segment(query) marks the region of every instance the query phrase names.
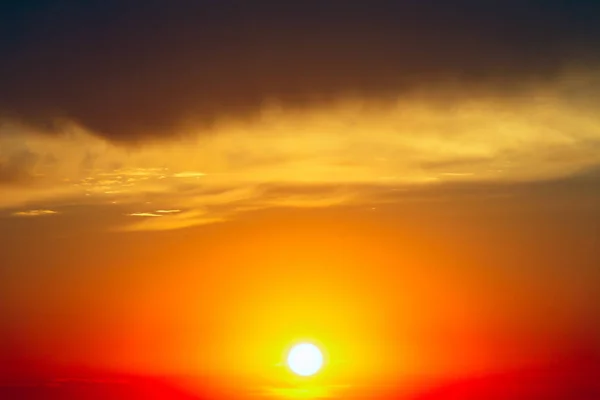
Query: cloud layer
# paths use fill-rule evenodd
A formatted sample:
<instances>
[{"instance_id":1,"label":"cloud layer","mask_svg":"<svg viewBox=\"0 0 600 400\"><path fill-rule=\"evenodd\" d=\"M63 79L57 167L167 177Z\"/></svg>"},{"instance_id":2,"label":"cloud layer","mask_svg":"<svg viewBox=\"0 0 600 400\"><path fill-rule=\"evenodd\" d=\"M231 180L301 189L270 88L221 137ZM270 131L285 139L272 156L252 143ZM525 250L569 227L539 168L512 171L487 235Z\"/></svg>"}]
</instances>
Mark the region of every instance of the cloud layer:
<instances>
[{"instance_id":1,"label":"cloud layer","mask_svg":"<svg viewBox=\"0 0 600 400\"><path fill-rule=\"evenodd\" d=\"M395 98L405 93L454 83L463 97L482 90L494 96L513 94L553 79L569 66L588 67L595 65L600 45L600 13L596 1L556 1L482 2L410 1L328 2L310 0L293 2L191 1L90 1L51 0L8 2L0 7L0 35L5 38L0 45L0 116L25 122L45 131L60 131L72 123L114 141L133 141L179 134L191 125L204 128L225 117L253 117L268 103L301 108L350 96L371 99ZM449 100L439 93L435 95L443 104Z\"/></svg>"},{"instance_id":2,"label":"cloud layer","mask_svg":"<svg viewBox=\"0 0 600 400\"><path fill-rule=\"evenodd\" d=\"M469 185L479 195L499 195L490 185L565 180L591 173L587 179L594 181L600 164L600 120L593 94L599 87L592 75L583 82L557 81L547 88L540 87L527 98L491 98L484 95L468 98L456 98L451 107L440 105L427 96L416 96L390 101L343 100L331 105L302 110L280 107L265 108L251 121L230 120L219 123L202 135L161 143L149 143L134 150L113 144L83 131L57 137L36 134L30 129L15 125L0 130L0 164L11 178L5 180L0 205L9 215L30 210L63 210L68 205L102 205L120 211L126 229L158 230L179 228L228 220L242 212L277 207L324 207L344 204L374 207L415 195L423 187L443 187L453 197L453 188ZM561 190L568 193L571 189L565 184Z\"/></svg>"}]
</instances>

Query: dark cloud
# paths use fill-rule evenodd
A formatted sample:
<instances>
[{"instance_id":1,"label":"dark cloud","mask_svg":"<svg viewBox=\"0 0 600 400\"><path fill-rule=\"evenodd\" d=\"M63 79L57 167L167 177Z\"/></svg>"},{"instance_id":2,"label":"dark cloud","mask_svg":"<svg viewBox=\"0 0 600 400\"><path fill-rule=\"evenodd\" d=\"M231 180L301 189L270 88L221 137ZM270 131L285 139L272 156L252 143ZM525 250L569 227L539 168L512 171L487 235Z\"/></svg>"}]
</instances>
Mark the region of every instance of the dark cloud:
<instances>
[{"instance_id":1,"label":"dark cloud","mask_svg":"<svg viewBox=\"0 0 600 400\"><path fill-rule=\"evenodd\" d=\"M457 79L469 88L486 84L509 91L524 83L551 78L568 64L592 65L600 42L600 4L596 1L433 1L320 1L312 0L276 2L254 1L120 1L19 0L2 2L0 22L0 116L19 119L52 132L64 120L72 120L98 134L117 141L171 134L186 117L206 124L223 115L249 116L265 102L276 98L285 105L301 105L316 101L326 101L348 94L379 97L398 94L407 89L434 86L445 80Z\"/></svg>"}]
</instances>

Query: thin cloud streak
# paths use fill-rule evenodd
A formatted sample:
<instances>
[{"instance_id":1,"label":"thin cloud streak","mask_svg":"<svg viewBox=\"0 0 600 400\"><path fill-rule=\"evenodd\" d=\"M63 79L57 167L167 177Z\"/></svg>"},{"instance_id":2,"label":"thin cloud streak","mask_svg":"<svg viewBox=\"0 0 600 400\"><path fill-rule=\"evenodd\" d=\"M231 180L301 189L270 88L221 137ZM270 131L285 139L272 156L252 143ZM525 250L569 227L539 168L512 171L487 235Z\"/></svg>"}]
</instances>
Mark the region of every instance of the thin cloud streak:
<instances>
[{"instance_id":1,"label":"thin cloud streak","mask_svg":"<svg viewBox=\"0 0 600 400\"><path fill-rule=\"evenodd\" d=\"M53 210L45 209L39 209L35 210L31 210L23 211L16 212L12 214L13 216L22 217L36 217L59 214L58 213L58 212Z\"/></svg>"},{"instance_id":2,"label":"thin cloud streak","mask_svg":"<svg viewBox=\"0 0 600 400\"><path fill-rule=\"evenodd\" d=\"M132 213L126 215L137 217L162 217L163 215L151 213Z\"/></svg>"}]
</instances>

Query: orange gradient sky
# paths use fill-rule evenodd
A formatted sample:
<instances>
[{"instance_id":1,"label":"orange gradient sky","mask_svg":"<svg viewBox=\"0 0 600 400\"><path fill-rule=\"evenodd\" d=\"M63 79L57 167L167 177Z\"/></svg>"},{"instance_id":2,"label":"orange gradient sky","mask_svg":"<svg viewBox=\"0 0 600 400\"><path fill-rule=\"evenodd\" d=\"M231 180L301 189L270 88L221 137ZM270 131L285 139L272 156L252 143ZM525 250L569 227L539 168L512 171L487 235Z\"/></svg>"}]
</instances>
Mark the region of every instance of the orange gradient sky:
<instances>
[{"instance_id":1,"label":"orange gradient sky","mask_svg":"<svg viewBox=\"0 0 600 400\"><path fill-rule=\"evenodd\" d=\"M569 178L595 165L600 155L586 145L600 138L600 122L594 114L564 106L559 95L523 106L517 101L459 100L452 109L437 108L429 99L393 104L347 101L335 106L295 111L268 109L255 121L225 122L211 134L130 148L116 146L79 130L57 138L26 132L4 138L3 154L9 160L29 156L21 183L5 186L2 207L4 305L9 343L16 343L16 357L48 357L57 365L83 365L112 370L154 374L168 373L254 377L250 389L271 392L291 379L282 359L290 345L303 340L318 341L329 358L321 378L330 385L391 380L413 382L433 376L455 376L551 359L599 329L592 319L597 309L598 255L594 247L599 211L595 177ZM494 123L497 134L491 137L480 132ZM499 113L511 115L507 122L496 122ZM452 125L457 133L441 134ZM5 125L5 130L26 128ZM554 130L563 122L568 129Z\"/></svg>"}]
</instances>

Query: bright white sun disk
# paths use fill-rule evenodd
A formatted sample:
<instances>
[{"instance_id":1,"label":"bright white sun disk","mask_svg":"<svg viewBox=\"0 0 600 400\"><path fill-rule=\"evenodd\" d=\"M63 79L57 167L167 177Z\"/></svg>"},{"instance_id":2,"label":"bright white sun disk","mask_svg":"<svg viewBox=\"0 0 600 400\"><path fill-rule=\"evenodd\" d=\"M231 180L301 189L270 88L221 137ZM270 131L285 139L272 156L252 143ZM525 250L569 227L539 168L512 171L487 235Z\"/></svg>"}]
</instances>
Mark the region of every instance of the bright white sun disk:
<instances>
[{"instance_id":1,"label":"bright white sun disk","mask_svg":"<svg viewBox=\"0 0 600 400\"><path fill-rule=\"evenodd\" d=\"M287 364L292 371L298 375L303 376L309 376L313 375L319 371L323 364L323 356L318 347L313 344L307 343L303 343L295 346L289 352L287 359Z\"/></svg>"}]
</instances>

